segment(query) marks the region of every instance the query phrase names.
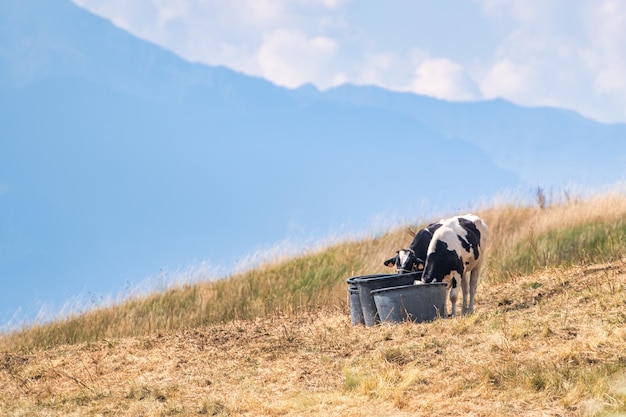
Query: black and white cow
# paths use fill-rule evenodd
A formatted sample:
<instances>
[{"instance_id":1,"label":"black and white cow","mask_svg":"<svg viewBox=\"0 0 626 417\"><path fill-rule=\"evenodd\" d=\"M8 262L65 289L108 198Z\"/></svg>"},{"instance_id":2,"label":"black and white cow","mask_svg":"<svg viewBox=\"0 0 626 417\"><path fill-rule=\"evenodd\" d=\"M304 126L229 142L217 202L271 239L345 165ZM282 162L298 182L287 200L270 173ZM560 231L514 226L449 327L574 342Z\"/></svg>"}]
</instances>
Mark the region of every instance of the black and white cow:
<instances>
[{"instance_id":1,"label":"black and white cow","mask_svg":"<svg viewBox=\"0 0 626 417\"><path fill-rule=\"evenodd\" d=\"M384 265L390 267L395 266L398 274L415 272L423 269L427 253L428 247L435 231L441 226L444 220L431 224L415 233L412 241L408 248L398 250L395 257L389 259L384 261Z\"/></svg>"},{"instance_id":2,"label":"black and white cow","mask_svg":"<svg viewBox=\"0 0 626 417\"><path fill-rule=\"evenodd\" d=\"M462 216L457 216L446 220L434 233L428 248L424 270L422 277L423 282L430 283L434 281L447 283L449 291L449 296L452 306L452 315L456 316L456 304L458 297L458 287L461 286L462 294L462 314L473 312L473 305L481 268L484 257L484 250L488 237L488 228L484 221L477 216L470 214Z\"/></svg>"}]
</instances>

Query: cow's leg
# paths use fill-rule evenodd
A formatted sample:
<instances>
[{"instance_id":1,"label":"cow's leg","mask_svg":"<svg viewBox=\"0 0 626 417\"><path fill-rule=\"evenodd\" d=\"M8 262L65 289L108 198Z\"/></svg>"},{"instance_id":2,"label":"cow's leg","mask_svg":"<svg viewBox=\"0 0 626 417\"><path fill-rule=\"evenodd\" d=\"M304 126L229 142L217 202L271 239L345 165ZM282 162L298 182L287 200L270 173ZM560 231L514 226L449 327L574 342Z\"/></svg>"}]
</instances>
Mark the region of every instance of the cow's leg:
<instances>
[{"instance_id":1,"label":"cow's leg","mask_svg":"<svg viewBox=\"0 0 626 417\"><path fill-rule=\"evenodd\" d=\"M452 316L456 316L456 305L458 298L458 286L454 286L454 287L450 289L450 293L449 296L451 303L452 312Z\"/></svg>"},{"instance_id":2,"label":"cow's leg","mask_svg":"<svg viewBox=\"0 0 626 417\"><path fill-rule=\"evenodd\" d=\"M469 308L468 312L473 312L474 303L474 299L479 279L480 269L480 265L471 271L470 275L469 290L470 294L469 301Z\"/></svg>"},{"instance_id":3,"label":"cow's leg","mask_svg":"<svg viewBox=\"0 0 626 417\"><path fill-rule=\"evenodd\" d=\"M468 280L467 274L463 274L461 279L462 299L462 314L464 315L468 313L469 312L467 302L468 304L468 298L472 297L468 297L468 293L472 294L471 293L470 290L470 286ZM471 309L471 299L470 300L470 311Z\"/></svg>"}]
</instances>

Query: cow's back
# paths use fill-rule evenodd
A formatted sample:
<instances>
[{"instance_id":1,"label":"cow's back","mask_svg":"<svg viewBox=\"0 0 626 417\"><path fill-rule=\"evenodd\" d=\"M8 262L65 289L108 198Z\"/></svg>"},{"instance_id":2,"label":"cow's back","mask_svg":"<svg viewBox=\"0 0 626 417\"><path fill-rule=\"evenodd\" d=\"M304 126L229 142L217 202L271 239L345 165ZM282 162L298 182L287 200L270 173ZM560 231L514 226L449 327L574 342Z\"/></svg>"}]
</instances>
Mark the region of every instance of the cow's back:
<instances>
[{"instance_id":1,"label":"cow's back","mask_svg":"<svg viewBox=\"0 0 626 417\"><path fill-rule=\"evenodd\" d=\"M460 219L465 219L471 222L475 226L479 233L479 245L484 248L486 246L489 236L489 230L486 224L483 219L475 215L471 214L467 214L462 216L456 216Z\"/></svg>"},{"instance_id":2,"label":"cow's back","mask_svg":"<svg viewBox=\"0 0 626 417\"><path fill-rule=\"evenodd\" d=\"M478 216L471 214L467 214L462 216L457 216L447 219L443 222L441 227L436 230L430 243L428 250L428 254L433 253L441 249L441 244L436 242L445 242L449 251L454 251L462 259L465 272L467 272L482 264L483 257L483 249L488 238L489 231L485 222Z\"/></svg>"}]
</instances>

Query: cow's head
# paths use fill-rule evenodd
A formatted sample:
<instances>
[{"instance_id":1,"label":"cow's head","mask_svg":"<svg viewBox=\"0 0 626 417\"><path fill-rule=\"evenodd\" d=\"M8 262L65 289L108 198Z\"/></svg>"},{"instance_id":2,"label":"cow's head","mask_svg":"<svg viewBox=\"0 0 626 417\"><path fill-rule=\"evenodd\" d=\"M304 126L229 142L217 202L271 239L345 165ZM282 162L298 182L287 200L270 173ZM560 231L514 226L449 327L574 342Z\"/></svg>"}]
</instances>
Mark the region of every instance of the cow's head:
<instances>
[{"instance_id":1,"label":"cow's head","mask_svg":"<svg viewBox=\"0 0 626 417\"><path fill-rule=\"evenodd\" d=\"M384 265L388 267L394 267L395 265L396 270L399 274L408 273L419 271L424 268L424 261L416 256L413 250L409 249L402 249L396 252L396 256L385 261L384 260Z\"/></svg>"}]
</instances>

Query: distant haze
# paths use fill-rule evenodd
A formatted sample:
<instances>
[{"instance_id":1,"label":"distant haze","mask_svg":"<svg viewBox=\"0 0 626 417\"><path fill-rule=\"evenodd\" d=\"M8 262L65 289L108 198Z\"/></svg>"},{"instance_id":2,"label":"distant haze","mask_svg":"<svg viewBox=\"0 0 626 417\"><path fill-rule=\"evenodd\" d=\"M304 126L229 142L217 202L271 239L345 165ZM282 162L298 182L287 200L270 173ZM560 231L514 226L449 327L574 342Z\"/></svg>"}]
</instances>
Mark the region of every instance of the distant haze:
<instances>
[{"instance_id":1,"label":"distant haze","mask_svg":"<svg viewBox=\"0 0 626 417\"><path fill-rule=\"evenodd\" d=\"M191 63L160 47L132 35L65 0L9 0L0 5L0 276L11 288L0 295L0 327L35 318L41 305L59 306L79 295L94 305L127 293L147 279L167 285L175 274L202 280L221 275L282 244L285 252L295 252L318 240L380 230L402 221L428 221L433 216L467 210L507 190L562 189L574 184L594 188L624 179L626 125L598 123L566 109L521 107L501 99L473 102L453 102L371 86L340 85L322 92L310 84L293 90L225 68Z\"/></svg>"}]
</instances>

